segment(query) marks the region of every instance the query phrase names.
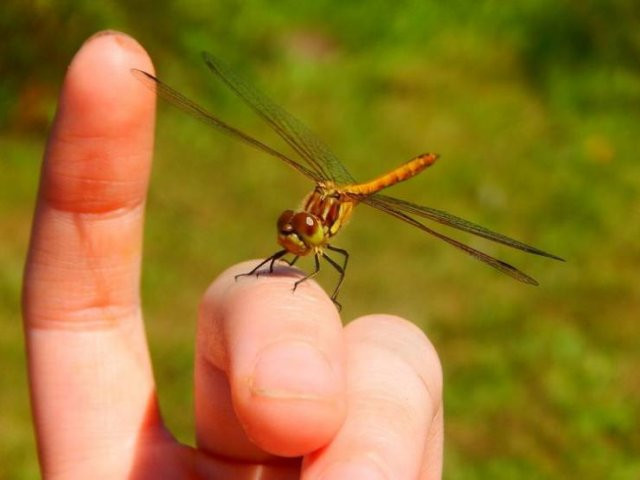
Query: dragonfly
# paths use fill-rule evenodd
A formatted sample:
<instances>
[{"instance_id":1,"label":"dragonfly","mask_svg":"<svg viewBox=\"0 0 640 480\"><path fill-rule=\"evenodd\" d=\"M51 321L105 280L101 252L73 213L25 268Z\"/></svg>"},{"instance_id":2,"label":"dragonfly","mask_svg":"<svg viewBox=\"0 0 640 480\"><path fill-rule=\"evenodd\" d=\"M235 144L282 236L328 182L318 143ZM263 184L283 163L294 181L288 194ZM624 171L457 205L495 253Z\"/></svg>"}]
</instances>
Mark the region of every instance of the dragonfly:
<instances>
[{"instance_id":1,"label":"dragonfly","mask_svg":"<svg viewBox=\"0 0 640 480\"><path fill-rule=\"evenodd\" d=\"M281 260L293 265L300 257L312 255L315 263L314 270L294 283L293 289L320 273L320 260L324 260L338 272L339 278L330 299L341 309L337 297L344 280L350 253L333 245L333 239L350 219L354 208L361 203L392 216L437 238L493 268L525 284L539 285L535 279L511 265L433 229L431 225L423 223L424 219L498 243L527 253L562 261L562 258L441 210L378 193L382 190L414 177L437 161L438 155L434 153L424 153L393 169L367 182L357 182L328 146L299 120L285 110L219 59L204 51L202 55L207 68L255 112L296 154L296 159L279 151L221 120L216 116L148 72L132 68L132 73L159 96L187 114L244 143L282 161L315 182L315 188L305 198L297 210L285 210L277 219L277 241L281 248L245 275L258 275L263 266L269 264L269 272L273 273L275 261ZM289 262L284 258L288 253L294 256ZM337 261L333 255L339 255L342 261Z\"/></svg>"}]
</instances>

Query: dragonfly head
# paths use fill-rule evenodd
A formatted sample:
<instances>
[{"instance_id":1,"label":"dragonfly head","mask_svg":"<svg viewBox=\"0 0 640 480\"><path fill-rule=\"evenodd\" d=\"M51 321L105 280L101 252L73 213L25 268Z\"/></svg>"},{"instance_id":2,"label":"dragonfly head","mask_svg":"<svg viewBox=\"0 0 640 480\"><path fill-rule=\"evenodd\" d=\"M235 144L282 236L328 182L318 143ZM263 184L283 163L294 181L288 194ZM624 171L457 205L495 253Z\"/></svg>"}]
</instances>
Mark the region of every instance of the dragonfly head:
<instances>
[{"instance_id":1,"label":"dragonfly head","mask_svg":"<svg viewBox=\"0 0 640 480\"><path fill-rule=\"evenodd\" d=\"M278 243L289 252L295 255L305 255L311 252L314 248L322 245L325 241L324 231L322 225L317 217L305 211L295 212L291 210L287 210L280 215L277 223L278 235Z\"/></svg>"}]
</instances>

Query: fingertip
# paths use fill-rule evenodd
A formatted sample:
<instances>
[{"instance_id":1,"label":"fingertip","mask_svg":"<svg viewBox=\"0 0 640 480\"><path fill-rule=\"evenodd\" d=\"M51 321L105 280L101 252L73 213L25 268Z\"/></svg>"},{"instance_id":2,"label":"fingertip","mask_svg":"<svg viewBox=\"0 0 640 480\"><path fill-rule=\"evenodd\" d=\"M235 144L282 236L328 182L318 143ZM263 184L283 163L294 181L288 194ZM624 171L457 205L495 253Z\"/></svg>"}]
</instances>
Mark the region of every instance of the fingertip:
<instances>
[{"instance_id":1,"label":"fingertip","mask_svg":"<svg viewBox=\"0 0 640 480\"><path fill-rule=\"evenodd\" d=\"M62 89L58 109L45 156L45 165L41 191L43 199L57 210L77 212L100 213L138 206L144 201L151 164L155 118L155 94L132 75L131 68L138 68L153 71L153 65L148 55L136 40L120 32L106 31L93 36L84 43L69 65Z\"/></svg>"},{"instance_id":2,"label":"fingertip","mask_svg":"<svg viewBox=\"0 0 640 480\"><path fill-rule=\"evenodd\" d=\"M335 364L321 348L309 342L285 340L266 347L259 353L252 371L248 376L238 375L238 380L232 388L235 392L236 409L250 438L264 449L280 456L301 456L317 449L329 442L336 433L343 420L345 409L343 373L340 366Z\"/></svg>"},{"instance_id":3,"label":"fingertip","mask_svg":"<svg viewBox=\"0 0 640 480\"><path fill-rule=\"evenodd\" d=\"M352 342L369 345L383 350L402 352L401 357L418 372L423 382L427 385L430 393L436 404L440 403L442 398L443 372L440 358L435 347L425 332L412 322L399 316L387 314L371 314L353 320L345 329L345 336Z\"/></svg>"},{"instance_id":4,"label":"fingertip","mask_svg":"<svg viewBox=\"0 0 640 480\"><path fill-rule=\"evenodd\" d=\"M329 321L334 324L340 324L340 316L335 306L319 284L311 279L302 283L294 290L294 283L305 276L302 272L281 262L274 265L273 272L269 272L269 266L263 266L257 273L249 274L258 264L259 260L250 260L233 265L218 276L204 294L200 307L201 316L214 316L229 310L240 311L247 316L262 315L281 317L282 312L292 316L299 315L315 318L319 321Z\"/></svg>"},{"instance_id":5,"label":"fingertip","mask_svg":"<svg viewBox=\"0 0 640 480\"><path fill-rule=\"evenodd\" d=\"M108 135L114 127L119 132L127 132L127 125L122 122L129 117L133 119L140 115L140 110L154 109L155 100L153 93L140 84L131 74L131 68L137 68L154 73L154 69L151 59L141 45L133 38L123 33L109 30L99 32L86 40L69 65L61 97L61 108L72 110L75 118L83 118L82 122L68 124L67 127L73 129L68 133L82 136L82 132L91 132L92 136ZM99 116L90 114L97 111L105 113Z\"/></svg>"},{"instance_id":6,"label":"fingertip","mask_svg":"<svg viewBox=\"0 0 640 480\"><path fill-rule=\"evenodd\" d=\"M335 342L341 341L341 320L334 305L319 285L313 280L303 282L294 292L293 284L305 275L299 270L281 263L275 265L272 274L267 267L249 275L260 261L252 260L239 263L229 268L217 277L204 294L199 308L198 348L217 368L228 370L233 367L230 357L234 357L235 365L251 362L272 343L279 343L283 340L322 342L333 347Z\"/></svg>"},{"instance_id":7,"label":"fingertip","mask_svg":"<svg viewBox=\"0 0 640 480\"><path fill-rule=\"evenodd\" d=\"M432 344L420 329L406 320L392 315L368 315L355 320L345 328L345 341L347 345L347 394L348 416L338 434L330 444L305 460L302 475L306 478L436 478L440 470L442 446L441 374L440 363Z\"/></svg>"},{"instance_id":8,"label":"fingertip","mask_svg":"<svg viewBox=\"0 0 640 480\"><path fill-rule=\"evenodd\" d=\"M300 456L327 443L339 429L345 414L344 348L340 318L332 302L317 284L310 281L302 283L293 293L293 283L303 277L297 269L277 265L272 274L235 276L249 273L257 262L246 262L228 269L209 288L202 302L198 338L198 356L207 358L211 364L227 373L234 411L229 413L237 417L247 437L262 449L280 456ZM202 375L196 374L196 402L202 405L212 401L199 394L206 391L207 375L203 368ZM219 438L198 435L208 445L208 450L220 452ZM199 426L207 424L207 420L202 417L197 420ZM200 413L207 409L197 408Z\"/></svg>"}]
</instances>

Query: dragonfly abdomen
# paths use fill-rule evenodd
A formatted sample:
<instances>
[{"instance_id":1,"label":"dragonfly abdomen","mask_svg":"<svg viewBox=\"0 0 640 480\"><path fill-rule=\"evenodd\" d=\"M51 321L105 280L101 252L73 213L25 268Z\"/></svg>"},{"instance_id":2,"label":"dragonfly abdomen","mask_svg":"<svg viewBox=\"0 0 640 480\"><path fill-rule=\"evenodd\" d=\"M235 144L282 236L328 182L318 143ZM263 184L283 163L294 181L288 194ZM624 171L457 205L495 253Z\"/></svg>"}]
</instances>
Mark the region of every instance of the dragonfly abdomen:
<instances>
[{"instance_id":1,"label":"dragonfly abdomen","mask_svg":"<svg viewBox=\"0 0 640 480\"><path fill-rule=\"evenodd\" d=\"M347 193L354 196L367 196L400 182L407 180L418 174L431 165L438 159L438 154L427 153L418 156L391 171L365 183L347 185L340 188Z\"/></svg>"}]
</instances>

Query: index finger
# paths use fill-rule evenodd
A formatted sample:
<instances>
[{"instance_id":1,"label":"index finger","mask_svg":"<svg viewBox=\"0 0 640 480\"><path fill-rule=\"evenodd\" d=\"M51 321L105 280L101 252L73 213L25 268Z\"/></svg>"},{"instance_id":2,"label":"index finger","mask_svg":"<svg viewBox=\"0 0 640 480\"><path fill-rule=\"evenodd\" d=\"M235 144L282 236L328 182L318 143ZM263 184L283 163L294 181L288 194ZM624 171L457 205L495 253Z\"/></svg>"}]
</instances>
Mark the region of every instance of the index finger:
<instances>
[{"instance_id":1,"label":"index finger","mask_svg":"<svg viewBox=\"0 0 640 480\"><path fill-rule=\"evenodd\" d=\"M152 154L155 102L154 96L129 73L132 67L152 69L151 61L138 43L123 34L105 32L88 40L78 52L68 68L45 156L25 275L23 302L32 402L40 456L44 476L70 466L79 478L95 476L108 470L114 476L131 460L127 455L110 456L104 453L119 451L139 435L141 429L159 425L153 382L139 304L139 285L143 212Z\"/></svg>"}]
</instances>

